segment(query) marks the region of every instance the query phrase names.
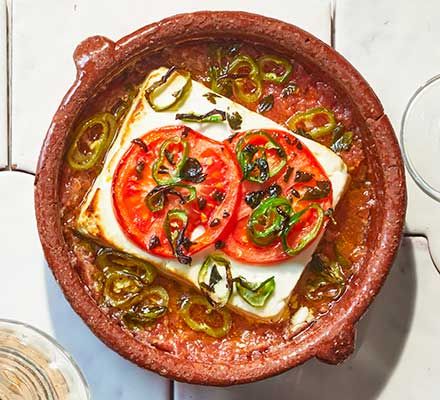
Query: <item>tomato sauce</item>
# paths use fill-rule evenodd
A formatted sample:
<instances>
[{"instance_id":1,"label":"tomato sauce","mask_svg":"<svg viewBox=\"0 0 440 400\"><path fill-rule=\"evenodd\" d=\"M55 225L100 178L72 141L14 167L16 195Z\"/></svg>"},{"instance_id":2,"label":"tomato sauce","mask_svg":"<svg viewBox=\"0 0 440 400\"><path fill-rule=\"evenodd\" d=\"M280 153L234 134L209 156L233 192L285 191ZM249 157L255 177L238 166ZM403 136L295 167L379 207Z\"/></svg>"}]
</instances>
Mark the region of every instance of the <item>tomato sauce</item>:
<instances>
[{"instance_id":1,"label":"tomato sauce","mask_svg":"<svg viewBox=\"0 0 440 400\"><path fill-rule=\"evenodd\" d=\"M329 223L324 236L316 252L325 260L340 260L340 272L346 283L362 263L366 250L365 243L369 229L370 207L374 204L375 194L369 182L369 171L364 154L362 137L366 133L354 123L353 112L348 103L328 83L295 60L290 60L294 68L290 79L297 87L294 95L285 97L281 95L282 86L272 83L263 82L263 96L273 94L275 104L264 115L281 124L298 111L304 111L314 107L325 107L334 112L337 121L342 123L346 129L353 132L353 144L349 150L339 153L347 164L351 177L351 182L347 191L339 203L334 214L334 224ZM275 352L298 332L290 323L291 317L301 305L308 307L315 319L327 312L342 293L332 296L335 292L330 285L322 295L310 297L309 293L314 283L322 277L316 269L308 265L293 293L289 308L281 321L273 324L259 323L232 313L232 328L225 338L216 339L190 329L181 318L178 311L183 297L194 291L165 277L159 276L154 283L166 288L170 296L168 312L154 324L132 334L139 340L181 357L201 362L237 361L262 357L265 353ZM94 98L90 100L79 121L83 120L97 112L111 110L115 103L141 82L152 69L165 65L175 65L190 72L193 78L208 85L207 71L212 62L211 58L213 43L197 43L165 49L159 53L138 60L123 71L108 84L102 86ZM87 171L72 171L66 162L62 169L59 193L61 200L61 218L64 228L65 239L70 247L72 263L97 302L101 304L101 286L95 260L97 246L74 233L75 221L82 201L99 172L99 168ZM265 54L272 54L272 50L241 43L240 51L253 57ZM102 305L102 310L118 320L118 312ZM254 112L258 104L245 105ZM322 144L329 145L329 139L323 137ZM232 100L241 102L232 96Z\"/></svg>"}]
</instances>

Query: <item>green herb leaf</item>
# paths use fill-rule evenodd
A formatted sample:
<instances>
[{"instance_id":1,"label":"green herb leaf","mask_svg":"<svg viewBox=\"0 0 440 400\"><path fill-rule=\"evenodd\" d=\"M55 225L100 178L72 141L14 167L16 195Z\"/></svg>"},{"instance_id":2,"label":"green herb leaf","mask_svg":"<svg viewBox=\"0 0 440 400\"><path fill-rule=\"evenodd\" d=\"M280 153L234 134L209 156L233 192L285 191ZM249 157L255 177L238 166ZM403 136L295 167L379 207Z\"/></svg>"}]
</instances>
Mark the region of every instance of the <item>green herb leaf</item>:
<instances>
[{"instance_id":1,"label":"green herb leaf","mask_svg":"<svg viewBox=\"0 0 440 400\"><path fill-rule=\"evenodd\" d=\"M315 200L327 197L329 195L331 188L330 182L328 181L317 181L317 186L313 187L307 187L305 192L302 198L304 200Z\"/></svg>"},{"instance_id":2,"label":"green herb leaf","mask_svg":"<svg viewBox=\"0 0 440 400\"><path fill-rule=\"evenodd\" d=\"M260 113L264 113L272 109L274 104L274 96L271 94L268 95L262 98L257 107L257 112Z\"/></svg>"}]
</instances>

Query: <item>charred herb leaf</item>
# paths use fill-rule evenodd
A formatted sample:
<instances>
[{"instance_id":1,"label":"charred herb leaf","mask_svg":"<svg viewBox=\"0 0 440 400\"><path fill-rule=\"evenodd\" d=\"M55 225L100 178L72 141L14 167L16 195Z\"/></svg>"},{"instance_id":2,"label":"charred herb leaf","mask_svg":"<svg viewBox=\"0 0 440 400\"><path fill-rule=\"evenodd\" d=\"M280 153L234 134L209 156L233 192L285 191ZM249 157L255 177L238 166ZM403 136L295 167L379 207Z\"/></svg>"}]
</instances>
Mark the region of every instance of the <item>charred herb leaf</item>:
<instances>
[{"instance_id":1,"label":"charred herb leaf","mask_svg":"<svg viewBox=\"0 0 440 400\"><path fill-rule=\"evenodd\" d=\"M304 171L298 170L295 174L295 182L309 182L311 179L312 181L313 175L310 173L308 173Z\"/></svg>"},{"instance_id":2,"label":"charred herb leaf","mask_svg":"<svg viewBox=\"0 0 440 400\"><path fill-rule=\"evenodd\" d=\"M213 92L209 92L203 95L210 103L215 104L216 104L216 98L219 98L220 96Z\"/></svg>"},{"instance_id":3,"label":"charred herb leaf","mask_svg":"<svg viewBox=\"0 0 440 400\"><path fill-rule=\"evenodd\" d=\"M206 178L207 174L203 173L203 169L199 161L194 158L188 157L180 172L180 177L185 180L195 183L199 183L203 182Z\"/></svg>"},{"instance_id":4,"label":"charred herb leaf","mask_svg":"<svg viewBox=\"0 0 440 400\"><path fill-rule=\"evenodd\" d=\"M241 115L237 112L232 112L234 113L227 113L226 115L227 121L229 125L232 130L237 130L241 129L242 119Z\"/></svg>"},{"instance_id":5,"label":"charred herb leaf","mask_svg":"<svg viewBox=\"0 0 440 400\"><path fill-rule=\"evenodd\" d=\"M307 187L305 192L302 198L304 200L315 200L327 197L329 195L331 188L330 182L328 181L317 181L317 186L313 187Z\"/></svg>"},{"instance_id":6,"label":"charred herb leaf","mask_svg":"<svg viewBox=\"0 0 440 400\"><path fill-rule=\"evenodd\" d=\"M212 198L218 203L221 203L225 198L226 197L226 193L223 191L217 189L216 188L212 194Z\"/></svg>"},{"instance_id":7,"label":"charred herb leaf","mask_svg":"<svg viewBox=\"0 0 440 400\"><path fill-rule=\"evenodd\" d=\"M245 201L247 205L253 209L257 207L261 202L265 196L265 192L263 190L259 190L259 191L250 192L246 193L245 197Z\"/></svg>"},{"instance_id":8,"label":"charred herb leaf","mask_svg":"<svg viewBox=\"0 0 440 400\"><path fill-rule=\"evenodd\" d=\"M138 138L137 138L132 140L132 143L138 145L144 152L148 152L148 147L145 142L142 139Z\"/></svg>"},{"instance_id":9,"label":"charred herb leaf","mask_svg":"<svg viewBox=\"0 0 440 400\"><path fill-rule=\"evenodd\" d=\"M168 196L171 195L177 196L180 200L180 204L184 204L195 199L196 195L196 191L194 187L188 185L178 184L173 184L169 185L159 185L154 188L147 194L145 198L145 202L150 211L154 212L162 210L168 200Z\"/></svg>"},{"instance_id":10,"label":"charred herb leaf","mask_svg":"<svg viewBox=\"0 0 440 400\"><path fill-rule=\"evenodd\" d=\"M185 122L213 123L221 122L226 120L226 113L221 110L214 109L204 114L188 113L180 113L176 114L175 119L177 120L181 120Z\"/></svg>"},{"instance_id":11,"label":"charred herb leaf","mask_svg":"<svg viewBox=\"0 0 440 400\"><path fill-rule=\"evenodd\" d=\"M293 82L289 82L289 83L286 87L282 89L281 93L281 97L284 98L285 98L294 94L298 91L298 89L297 85Z\"/></svg>"},{"instance_id":12,"label":"charred herb leaf","mask_svg":"<svg viewBox=\"0 0 440 400\"><path fill-rule=\"evenodd\" d=\"M274 185L269 186L267 190L267 193L269 197L277 197L281 195L282 190L280 186L276 184L272 184Z\"/></svg>"},{"instance_id":13,"label":"charred herb leaf","mask_svg":"<svg viewBox=\"0 0 440 400\"><path fill-rule=\"evenodd\" d=\"M212 267L211 274L209 280L209 288L212 290L214 287L222 278L218 271L217 267L218 266L214 264L213 269Z\"/></svg>"},{"instance_id":14,"label":"charred herb leaf","mask_svg":"<svg viewBox=\"0 0 440 400\"><path fill-rule=\"evenodd\" d=\"M292 174L293 170L293 168L289 166L288 166L286 170L285 174L283 178L283 180L286 184L288 182Z\"/></svg>"},{"instance_id":15,"label":"charred herb leaf","mask_svg":"<svg viewBox=\"0 0 440 400\"><path fill-rule=\"evenodd\" d=\"M271 94L268 95L262 98L257 107L257 112L260 113L264 113L272 109L274 104L274 96Z\"/></svg>"},{"instance_id":16,"label":"charred herb leaf","mask_svg":"<svg viewBox=\"0 0 440 400\"><path fill-rule=\"evenodd\" d=\"M334 152L348 151L351 148L353 139L353 132L349 131L344 131L343 125L338 124L336 128L334 129L333 134L331 148Z\"/></svg>"}]
</instances>

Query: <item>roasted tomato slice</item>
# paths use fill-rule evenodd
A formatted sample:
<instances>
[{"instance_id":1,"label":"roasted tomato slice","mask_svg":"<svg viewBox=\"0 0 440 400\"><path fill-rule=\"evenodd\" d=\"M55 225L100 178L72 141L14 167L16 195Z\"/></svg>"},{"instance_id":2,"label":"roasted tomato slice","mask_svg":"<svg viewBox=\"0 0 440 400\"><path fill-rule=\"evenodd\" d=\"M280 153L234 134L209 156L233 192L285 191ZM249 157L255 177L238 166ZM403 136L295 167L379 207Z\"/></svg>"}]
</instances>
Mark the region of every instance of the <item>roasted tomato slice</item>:
<instances>
[{"instance_id":1,"label":"roasted tomato slice","mask_svg":"<svg viewBox=\"0 0 440 400\"><path fill-rule=\"evenodd\" d=\"M332 189L331 184L322 167L307 147L302 142L292 135L283 131L265 129L258 131L246 131L236 135L231 142L226 141L238 159L242 175L241 194L238 206L237 216L238 220L230 234L224 238L225 244L224 250L230 257L246 262L260 264L278 262L290 257L284 249L281 237L265 245L259 245L253 242L248 232L248 223L250 215L261 202L271 197L282 197L289 201L291 208L291 216L304 210L295 227L289 230L287 241L290 248L294 248L313 231L320 214L306 208L316 204L325 211L332 207ZM256 160L258 156L266 158L267 162L258 164ZM263 171L263 182L256 182L254 176L261 176ZM262 144L269 148L265 156ZM249 154L242 155L243 150L248 150ZM271 140L261 140L262 137L269 137ZM247 162L255 164L246 166ZM263 169L268 165L268 170ZM251 180L245 178L251 176Z\"/></svg>"},{"instance_id":2,"label":"roasted tomato slice","mask_svg":"<svg viewBox=\"0 0 440 400\"><path fill-rule=\"evenodd\" d=\"M225 144L212 140L185 126L170 126L151 131L141 138L135 140L120 161L113 179L113 202L118 220L127 237L140 247L153 254L166 257L177 257L182 263L189 263L191 255L211 244L228 228L229 222L233 217L240 191L240 173L233 154Z\"/></svg>"}]
</instances>

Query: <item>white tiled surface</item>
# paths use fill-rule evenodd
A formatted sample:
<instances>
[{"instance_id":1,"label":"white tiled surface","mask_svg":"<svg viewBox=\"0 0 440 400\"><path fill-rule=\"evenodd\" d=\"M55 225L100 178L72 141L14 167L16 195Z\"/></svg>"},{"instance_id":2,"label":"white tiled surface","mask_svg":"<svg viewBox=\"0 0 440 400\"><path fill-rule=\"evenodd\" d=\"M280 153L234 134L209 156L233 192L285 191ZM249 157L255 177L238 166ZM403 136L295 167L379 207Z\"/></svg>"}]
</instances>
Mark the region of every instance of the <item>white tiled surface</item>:
<instances>
[{"instance_id":1,"label":"white tiled surface","mask_svg":"<svg viewBox=\"0 0 440 400\"><path fill-rule=\"evenodd\" d=\"M367 1L345 0L338 0L336 11L336 49L341 53L361 72L377 93L383 104L386 112L390 117L396 132L398 135L404 109L415 90L433 76L440 73L440 48L439 44L440 32L440 0L411 1L371 0ZM406 229L409 234L422 234L428 237L430 250L435 263L440 270L440 204L423 193L407 173L408 193L408 207ZM438 164L432 168L440 168Z\"/></svg>"},{"instance_id":2,"label":"white tiled surface","mask_svg":"<svg viewBox=\"0 0 440 400\"><path fill-rule=\"evenodd\" d=\"M31 171L35 170L40 147L54 113L68 87L73 83L75 72L72 55L76 45L88 36L99 34L116 40L142 26L177 13L206 9L243 10L279 18L289 22L295 23L325 40L329 38L330 26L330 0L289 0L253 1L249 0L173 1L130 0L126 8L120 0L13 0L12 9L12 36L13 48L12 75L12 128L14 132L12 150L13 162L21 169Z\"/></svg>"},{"instance_id":3,"label":"white tiled surface","mask_svg":"<svg viewBox=\"0 0 440 400\"><path fill-rule=\"evenodd\" d=\"M402 247L393 269L383 288L367 314L360 323L357 332L357 350L350 360L337 367L324 364L318 361L312 361L280 376L256 383L228 388L203 388L190 385L178 385L175 398L179 400L239 400L243 399L262 400L274 399L279 400L418 400L438 400L440 391L440 365L437 361L440 356L438 341L440 329L440 320L432 316L433 304L440 302L440 277L430 259L425 238L404 238Z\"/></svg>"},{"instance_id":4,"label":"white tiled surface","mask_svg":"<svg viewBox=\"0 0 440 400\"><path fill-rule=\"evenodd\" d=\"M8 160L8 144L7 115L8 111L7 106L7 52L6 9L6 4L4 0L0 0L0 169L6 167Z\"/></svg>"},{"instance_id":5,"label":"white tiled surface","mask_svg":"<svg viewBox=\"0 0 440 400\"><path fill-rule=\"evenodd\" d=\"M34 219L33 196L33 176L18 172L6 172L0 172L0 186L2 195L0 197L0 235L1 239L0 269L3 282L0 294L0 317L24 321L48 333L72 354L88 380L94 400L125 400L144 399L164 400L169 398L169 381L154 374L141 369L117 355L97 339L82 321L73 311L68 304L44 261Z\"/></svg>"},{"instance_id":6,"label":"white tiled surface","mask_svg":"<svg viewBox=\"0 0 440 400\"><path fill-rule=\"evenodd\" d=\"M269 398L311 400L324 398L343 400L437 399L440 392L439 367L435 361L440 358L438 343L440 324L430 311L439 301L439 277L430 259L426 241L422 238L406 238L395 267L384 288L368 314L360 324L358 334L358 350L351 360L337 368L314 361L280 376L258 383L231 388L217 389L175 384L175 400L265 399ZM88 36L101 33L115 40L145 24L176 13L200 9L231 9L252 11L296 23L326 41L330 39L330 0L260 1L189 1L155 3L142 0L132 0L125 9L118 0L13 0L12 30L13 47L12 80L12 161L20 169L34 171L40 146L54 111L75 75L72 56L75 45ZM0 271L9 278L0 293L0 316L24 320L51 334L74 355L92 387L93 400L169 399L169 382L132 365L108 349L93 336L68 305L43 260L35 227L33 212L33 177L22 173L0 172L0 238ZM421 2L389 0L362 2L354 0L337 0L336 47L361 71L377 92L396 129L400 128L400 118L407 101L416 88L427 79L440 72L439 25L440 1L430 0ZM427 234L434 258L440 261L440 229L435 230L433 222L440 222L440 206L426 196L408 178L410 194L407 232ZM5 58L0 55L0 169L6 161L6 112L1 111L6 105ZM0 54L4 54L4 17L0 0Z\"/></svg>"}]
</instances>

